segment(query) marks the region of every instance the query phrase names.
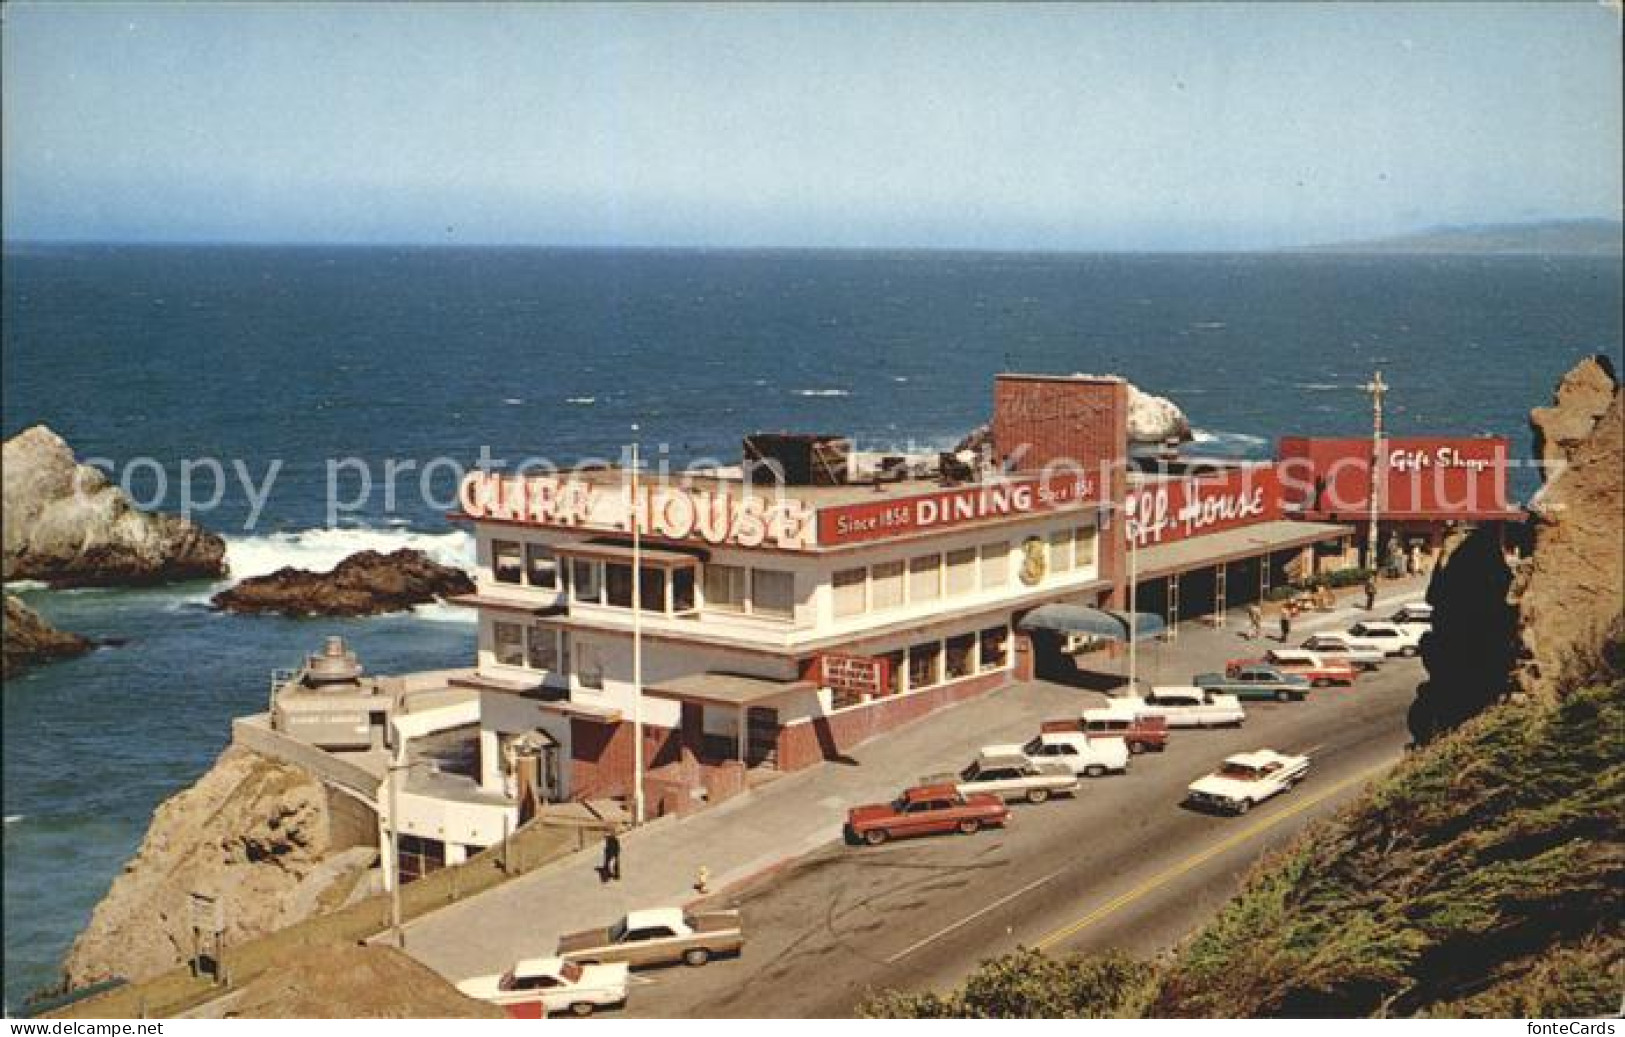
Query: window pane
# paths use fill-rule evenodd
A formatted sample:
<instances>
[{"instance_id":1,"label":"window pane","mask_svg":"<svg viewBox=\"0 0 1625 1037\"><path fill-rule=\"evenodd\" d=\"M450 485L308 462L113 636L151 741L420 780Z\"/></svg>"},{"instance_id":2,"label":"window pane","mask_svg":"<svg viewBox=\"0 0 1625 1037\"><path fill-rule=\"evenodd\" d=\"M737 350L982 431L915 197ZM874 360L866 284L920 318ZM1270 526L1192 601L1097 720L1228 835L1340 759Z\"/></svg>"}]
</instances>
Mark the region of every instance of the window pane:
<instances>
[{"instance_id":1,"label":"window pane","mask_svg":"<svg viewBox=\"0 0 1625 1037\"><path fill-rule=\"evenodd\" d=\"M939 661L941 644L934 642L926 644L912 646L909 650L909 691L919 690L939 683L940 678Z\"/></svg>"},{"instance_id":2,"label":"window pane","mask_svg":"<svg viewBox=\"0 0 1625 1037\"><path fill-rule=\"evenodd\" d=\"M742 611L744 607L744 569L737 566L710 564L705 567L704 576L705 603L707 607L732 611Z\"/></svg>"},{"instance_id":3,"label":"window pane","mask_svg":"<svg viewBox=\"0 0 1625 1037\"><path fill-rule=\"evenodd\" d=\"M1075 531L1076 564L1078 568L1084 568L1094 564L1095 560L1097 531L1094 526L1080 526Z\"/></svg>"},{"instance_id":4,"label":"window pane","mask_svg":"<svg viewBox=\"0 0 1625 1037\"><path fill-rule=\"evenodd\" d=\"M502 665L521 666L525 665L525 652L524 629L520 624L497 622L494 626L494 652L497 662Z\"/></svg>"},{"instance_id":5,"label":"window pane","mask_svg":"<svg viewBox=\"0 0 1625 1037\"><path fill-rule=\"evenodd\" d=\"M639 592L643 611L665 612L666 608L665 603L665 589L666 575L663 569L648 567L641 567Z\"/></svg>"},{"instance_id":6,"label":"window pane","mask_svg":"<svg viewBox=\"0 0 1625 1037\"><path fill-rule=\"evenodd\" d=\"M520 543L513 541L496 540L492 542L493 572L494 578L499 582L514 584L520 584L522 580L521 551Z\"/></svg>"},{"instance_id":7,"label":"window pane","mask_svg":"<svg viewBox=\"0 0 1625 1037\"><path fill-rule=\"evenodd\" d=\"M598 563L588 560L573 560L571 570L572 590L575 600L585 602L598 603L600 599L599 572Z\"/></svg>"},{"instance_id":8,"label":"window pane","mask_svg":"<svg viewBox=\"0 0 1625 1037\"><path fill-rule=\"evenodd\" d=\"M576 675L579 686L592 690L602 690L604 685L602 664L596 649L589 646L583 646L577 649Z\"/></svg>"},{"instance_id":9,"label":"window pane","mask_svg":"<svg viewBox=\"0 0 1625 1037\"><path fill-rule=\"evenodd\" d=\"M946 591L949 596L971 593L977 589L977 565L978 553L976 547L948 553L946 557Z\"/></svg>"},{"instance_id":10,"label":"window pane","mask_svg":"<svg viewBox=\"0 0 1625 1037\"><path fill-rule=\"evenodd\" d=\"M605 563L605 578L606 604L617 607L630 608L632 601L632 571L630 566L622 563Z\"/></svg>"},{"instance_id":11,"label":"window pane","mask_svg":"<svg viewBox=\"0 0 1625 1037\"><path fill-rule=\"evenodd\" d=\"M533 626L528 630L528 664L532 669L552 671L558 670L558 654L557 650L558 632L552 628Z\"/></svg>"},{"instance_id":12,"label":"window pane","mask_svg":"<svg viewBox=\"0 0 1625 1037\"><path fill-rule=\"evenodd\" d=\"M527 544L525 548L526 562L529 584L534 587L549 589L557 589L557 563L550 548L543 545Z\"/></svg>"},{"instance_id":13,"label":"window pane","mask_svg":"<svg viewBox=\"0 0 1625 1037\"><path fill-rule=\"evenodd\" d=\"M1063 530L1051 534L1049 541L1049 561L1051 571L1057 573L1065 572L1073 569L1073 535L1071 530Z\"/></svg>"},{"instance_id":14,"label":"window pane","mask_svg":"<svg viewBox=\"0 0 1625 1037\"><path fill-rule=\"evenodd\" d=\"M951 680L972 675L974 671L974 657L977 635L973 633L948 638L945 644L945 662L947 678Z\"/></svg>"},{"instance_id":15,"label":"window pane","mask_svg":"<svg viewBox=\"0 0 1625 1037\"><path fill-rule=\"evenodd\" d=\"M690 566L674 570L672 574L673 586L673 609L677 612L692 611L695 607L695 590L696 570Z\"/></svg>"},{"instance_id":16,"label":"window pane","mask_svg":"<svg viewBox=\"0 0 1625 1037\"><path fill-rule=\"evenodd\" d=\"M751 605L753 614L764 615L788 619L793 615L794 593L794 579L792 573L773 570L751 569L752 584Z\"/></svg>"},{"instance_id":17,"label":"window pane","mask_svg":"<svg viewBox=\"0 0 1625 1037\"><path fill-rule=\"evenodd\" d=\"M915 602L932 600L940 596L941 556L936 554L912 558L909 563L909 602Z\"/></svg>"},{"instance_id":18,"label":"window pane","mask_svg":"<svg viewBox=\"0 0 1625 1037\"><path fill-rule=\"evenodd\" d=\"M861 614L865 608L865 592L867 577L867 570L862 568L837 571L833 577L834 599L834 613L836 617L845 617Z\"/></svg>"},{"instance_id":19,"label":"window pane","mask_svg":"<svg viewBox=\"0 0 1625 1037\"><path fill-rule=\"evenodd\" d=\"M985 589L1004 585L1008 577L1008 566L1009 546L1008 542L1000 542L981 546L981 586Z\"/></svg>"},{"instance_id":20,"label":"window pane","mask_svg":"<svg viewBox=\"0 0 1625 1037\"><path fill-rule=\"evenodd\" d=\"M876 610L900 606L904 600L904 578L905 566L902 560L874 565L871 570L871 607Z\"/></svg>"},{"instance_id":21,"label":"window pane","mask_svg":"<svg viewBox=\"0 0 1625 1037\"><path fill-rule=\"evenodd\" d=\"M902 686L905 663L905 653L901 650L880 655L887 665L887 682L885 694L896 694L902 690Z\"/></svg>"},{"instance_id":22,"label":"window pane","mask_svg":"<svg viewBox=\"0 0 1625 1037\"><path fill-rule=\"evenodd\" d=\"M983 629L980 633L980 670L985 671L1005 668L1008 664L1008 630L1004 627Z\"/></svg>"}]
</instances>

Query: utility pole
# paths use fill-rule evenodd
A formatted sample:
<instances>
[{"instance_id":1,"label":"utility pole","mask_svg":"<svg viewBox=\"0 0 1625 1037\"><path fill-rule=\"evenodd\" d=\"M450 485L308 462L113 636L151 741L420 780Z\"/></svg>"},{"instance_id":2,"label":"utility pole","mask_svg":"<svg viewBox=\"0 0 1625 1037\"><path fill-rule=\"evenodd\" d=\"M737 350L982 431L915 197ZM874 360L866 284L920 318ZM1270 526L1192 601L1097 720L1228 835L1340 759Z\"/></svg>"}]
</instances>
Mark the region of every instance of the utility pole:
<instances>
[{"instance_id":1,"label":"utility pole","mask_svg":"<svg viewBox=\"0 0 1625 1037\"><path fill-rule=\"evenodd\" d=\"M1139 696L1137 680L1137 643L1138 639L1137 584L1138 521L1125 521L1123 525L1128 534L1129 546L1128 552L1129 570L1129 693L1134 696Z\"/></svg>"},{"instance_id":2,"label":"utility pole","mask_svg":"<svg viewBox=\"0 0 1625 1037\"><path fill-rule=\"evenodd\" d=\"M1371 395L1373 411L1372 438L1368 496L1369 507L1367 541L1367 567L1374 572L1378 569L1378 525L1384 481L1382 475L1383 397L1389 389L1378 369L1373 379L1362 388Z\"/></svg>"},{"instance_id":3,"label":"utility pole","mask_svg":"<svg viewBox=\"0 0 1625 1037\"><path fill-rule=\"evenodd\" d=\"M641 826L645 819L643 724L642 717L643 682L642 672L641 525L639 513L639 451L637 437L639 425L632 424L633 439L630 450L630 476L631 498L628 515L632 530L633 559L632 570L633 670L634 781L633 794L633 823Z\"/></svg>"}]
</instances>

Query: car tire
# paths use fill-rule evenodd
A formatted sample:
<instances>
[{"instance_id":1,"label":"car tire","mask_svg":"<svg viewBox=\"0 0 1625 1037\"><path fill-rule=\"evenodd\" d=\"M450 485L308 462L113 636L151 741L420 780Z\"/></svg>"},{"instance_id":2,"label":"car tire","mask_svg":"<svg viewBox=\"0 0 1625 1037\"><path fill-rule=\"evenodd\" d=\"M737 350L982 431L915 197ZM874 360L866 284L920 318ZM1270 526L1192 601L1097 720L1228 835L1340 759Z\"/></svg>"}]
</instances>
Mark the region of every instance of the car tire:
<instances>
[{"instance_id":1,"label":"car tire","mask_svg":"<svg viewBox=\"0 0 1625 1037\"><path fill-rule=\"evenodd\" d=\"M1050 793L1048 789L1040 788L1035 788L1027 791L1025 798L1030 804L1040 804L1046 801L1049 797Z\"/></svg>"},{"instance_id":2,"label":"car tire","mask_svg":"<svg viewBox=\"0 0 1625 1037\"><path fill-rule=\"evenodd\" d=\"M1138 755L1145 753L1148 749L1144 742L1134 741L1128 743L1128 749L1131 754Z\"/></svg>"},{"instance_id":3,"label":"car tire","mask_svg":"<svg viewBox=\"0 0 1625 1037\"><path fill-rule=\"evenodd\" d=\"M694 967L704 966L710 959L711 953L707 948L691 948L683 953L683 960L686 965Z\"/></svg>"},{"instance_id":4,"label":"car tire","mask_svg":"<svg viewBox=\"0 0 1625 1037\"><path fill-rule=\"evenodd\" d=\"M569 1010L572 1015L579 1017L586 1017L592 1015L595 1007L589 1002L577 1002L570 1005Z\"/></svg>"},{"instance_id":5,"label":"car tire","mask_svg":"<svg viewBox=\"0 0 1625 1037\"><path fill-rule=\"evenodd\" d=\"M1413 646L1408 646L1400 650L1400 654L1404 657L1415 657L1418 653L1418 649Z\"/></svg>"},{"instance_id":6,"label":"car tire","mask_svg":"<svg viewBox=\"0 0 1625 1037\"><path fill-rule=\"evenodd\" d=\"M1288 691L1283 689L1276 691L1275 696L1276 700L1283 703L1288 702L1293 698L1292 694Z\"/></svg>"},{"instance_id":7,"label":"car tire","mask_svg":"<svg viewBox=\"0 0 1625 1037\"><path fill-rule=\"evenodd\" d=\"M1238 816L1248 813L1252 806L1252 801L1243 799L1234 806L1234 813Z\"/></svg>"},{"instance_id":8,"label":"car tire","mask_svg":"<svg viewBox=\"0 0 1625 1037\"><path fill-rule=\"evenodd\" d=\"M976 834L981 829L981 822L976 819L967 819L958 823L957 829L961 834L970 835Z\"/></svg>"},{"instance_id":9,"label":"car tire","mask_svg":"<svg viewBox=\"0 0 1625 1037\"><path fill-rule=\"evenodd\" d=\"M1091 778L1097 778L1105 775L1107 769L1102 766L1098 765L1089 765L1083 770L1084 775Z\"/></svg>"},{"instance_id":10,"label":"car tire","mask_svg":"<svg viewBox=\"0 0 1625 1037\"><path fill-rule=\"evenodd\" d=\"M1325 679L1317 679L1312 682L1312 687L1321 688L1328 686L1331 682Z\"/></svg>"},{"instance_id":11,"label":"car tire","mask_svg":"<svg viewBox=\"0 0 1625 1037\"><path fill-rule=\"evenodd\" d=\"M862 838L863 842L870 846L878 846L884 844L889 838L889 832L884 829L876 828L863 833Z\"/></svg>"}]
</instances>

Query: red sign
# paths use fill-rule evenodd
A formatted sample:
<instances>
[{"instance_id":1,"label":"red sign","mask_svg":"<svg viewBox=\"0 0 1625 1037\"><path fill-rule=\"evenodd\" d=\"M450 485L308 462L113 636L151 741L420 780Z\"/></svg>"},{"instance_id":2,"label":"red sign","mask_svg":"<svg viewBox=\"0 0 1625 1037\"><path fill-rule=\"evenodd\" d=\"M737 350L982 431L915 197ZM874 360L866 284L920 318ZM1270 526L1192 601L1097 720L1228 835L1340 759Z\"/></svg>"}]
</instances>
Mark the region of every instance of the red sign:
<instances>
[{"instance_id":1,"label":"red sign","mask_svg":"<svg viewBox=\"0 0 1625 1037\"><path fill-rule=\"evenodd\" d=\"M1064 475L1020 481L987 483L913 497L890 499L819 509L817 519L818 545L828 547L942 529L984 521L1038 513L1099 502L1099 479L1093 475L1070 472Z\"/></svg>"},{"instance_id":2,"label":"red sign","mask_svg":"<svg viewBox=\"0 0 1625 1037\"><path fill-rule=\"evenodd\" d=\"M1461 519L1506 517L1513 513L1507 499L1508 440L1500 437L1405 437L1384 439L1378 465L1380 513L1386 518ZM1289 437L1281 440L1278 454L1286 501L1312 517L1364 518L1369 509L1372 446L1370 438L1325 438Z\"/></svg>"},{"instance_id":3,"label":"red sign","mask_svg":"<svg viewBox=\"0 0 1625 1037\"><path fill-rule=\"evenodd\" d=\"M1273 465L1253 465L1198 477L1131 481L1125 500L1126 532L1141 547L1177 541L1185 538L1281 518L1282 509L1281 484Z\"/></svg>"},{"instance_id":4,"label":"red sign","mask_svg":"<svg viewBox=\"0 0 1625 1037\"><path fill-rule=\"evenodd\" d=\"M836 654L825 654L819 657L820 669L819 684L835 692L850 695L866 695L877 696L885 694L889 686L889 661L882 658L864 657Z\"/></svg>"}]
</instances>

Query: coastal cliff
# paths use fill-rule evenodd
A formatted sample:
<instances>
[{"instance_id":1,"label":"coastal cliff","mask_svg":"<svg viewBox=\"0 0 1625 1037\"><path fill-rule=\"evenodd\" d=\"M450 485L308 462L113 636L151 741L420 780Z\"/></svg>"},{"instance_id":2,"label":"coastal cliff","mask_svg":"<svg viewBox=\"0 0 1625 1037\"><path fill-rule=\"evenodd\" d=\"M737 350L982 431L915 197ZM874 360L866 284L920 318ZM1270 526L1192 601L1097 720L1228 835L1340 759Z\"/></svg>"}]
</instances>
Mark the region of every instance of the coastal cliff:
<instances>
[{"instance_id":1,"label":"coastal cliff","mask_svg":"<svg viewBox=\"0 0 1625 1037\"><path fill-rule=\"evenodd\" d=\"M189 899L194 892L220 899L227 946L286 926L342 904L377 854L371 845L346 848L323 785L303 771L238 747L229 747L196 783L159 805L137 854L127 863L73 945L63 966L66 983L73 988L114 976L138 981L183 964L192 951Z\"/></svg>"},{"instance_id":2,"label":"coastal cliff","mask_svg":"<svg viewBox=\"0 0 1625 1037\"><path fill-rule=\"evenodd\" d=\"M220 537L179 516L143 512L97 468L77 463L69 444L48 428L39 424L7 440L3 448L3 578L7 580L40 580L56 587L143 585L221 576L225 571L225 544Z\"/></svg>"},{"instance_id":3,"label":"coastal cliff","mask_svg":"<svg viewBox=\"0 0 1625 1037\"><path fill-rule=\"evenodd\" d=\"M371 550L351 554L326 574L288 567L263 576L247 579L213 597L212 604L220 610L242 613L277 613L292 616L365 616L400 611L445 597L475 592L473 580L462 570L436 563L421 551L403 548L385 555Z\"/></svg>"},{"instance_id":4,"label":"coastal cliff","mask_svg":"<svg viewBox=\"0 0 1625 1037\"><path fill-rule=\"evenodd\" d=\"M0 677L9 678L31 664L72 657L88 651L94 645L90 640L79 635L57 630L15 596L7 594L4 601L3 650L0 654Z\"/></svg>"}]
</instances>

